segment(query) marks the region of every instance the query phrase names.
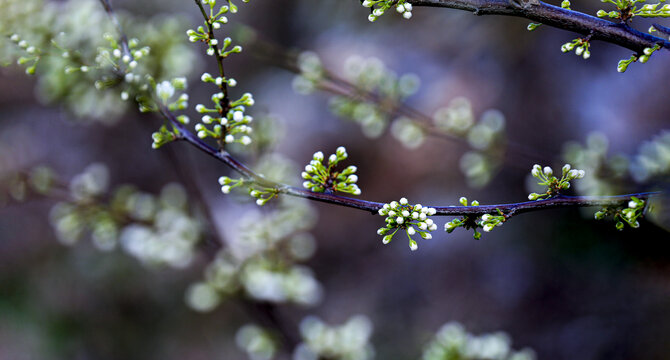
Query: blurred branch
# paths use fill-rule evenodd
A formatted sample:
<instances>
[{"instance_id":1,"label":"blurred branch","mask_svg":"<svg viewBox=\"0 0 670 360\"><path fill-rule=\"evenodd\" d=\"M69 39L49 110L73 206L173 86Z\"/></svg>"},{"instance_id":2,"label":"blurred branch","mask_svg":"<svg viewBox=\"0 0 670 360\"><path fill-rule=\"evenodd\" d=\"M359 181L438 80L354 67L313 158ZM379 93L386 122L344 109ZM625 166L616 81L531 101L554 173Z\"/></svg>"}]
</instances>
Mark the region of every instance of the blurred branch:
<instances>
[{"instance_id":1,"label":"blurred branch","mask_svg":"<svg viewBox=\"0 0 670 360\"><path fill-rule=\"evenodd\" d=\"M323 79L316 84L317 90L357 101L364 101L375 104L378 109L390 116L404 116L410 119L427 135L440 139L460 144L468 144L467 139L440 130L433 123L433 118L425 113L401 101L397 103L387 104L379 94L361 87L339 76L323 66ZM278 67L298 75L302 74L296 54L278 45L266 40L259 39L257 34L253 42L256 55L263 60ZM537 150L529 148L520 143L508 141L505 144L511 155L535 162L546 160L548 156L539 155ZM509 165L520 167L521 162L512 159L505 153L499 156Z\"/></svg>"},{"instance_id":2,"label":"blurred branch","mask_svg":"<svg viewBox=\"0 0 670 360\"><path fill-rule=\"evenodd\" d=\"M370 201L352 198L326 193L319 193L275 182L267 179L261 175L256 173L224 150L217 150L203 141L183 126L172 112L162 106L159 112L179 130L180 139L188 142L200 150L224 163L237 172L260 185L275 189L278 193L368 211L375 214L383 207L384 203ZM612 196L587 197L583 196L569 196L559 195L548 199L505 204L473 206L430 206L436 209L436 215L479 215L497 213L499 209L508 217L527 212L562 207L613 206L626 204L633 196L645 200L659 193L646 192Z\"/></svg>"},{"instance_id":3,"label":"blurred branch","mask_svg":"<svg viewBox=\"0 0 670 360\"><path fill-rule=\"evenodd\" d=\"M593 40L599 40L621 46L632 50L639 54L646 48L651 48L657 44L666 49L670 49L670 41L644 33L632 28L625 23L616 23L576 11L555 6L536 0L410 0L409 2L416 6L441 7L463 10L472 12L476 15L502 15L519 17L550 26L588 36Z\"/></svg>"}]
</instances>

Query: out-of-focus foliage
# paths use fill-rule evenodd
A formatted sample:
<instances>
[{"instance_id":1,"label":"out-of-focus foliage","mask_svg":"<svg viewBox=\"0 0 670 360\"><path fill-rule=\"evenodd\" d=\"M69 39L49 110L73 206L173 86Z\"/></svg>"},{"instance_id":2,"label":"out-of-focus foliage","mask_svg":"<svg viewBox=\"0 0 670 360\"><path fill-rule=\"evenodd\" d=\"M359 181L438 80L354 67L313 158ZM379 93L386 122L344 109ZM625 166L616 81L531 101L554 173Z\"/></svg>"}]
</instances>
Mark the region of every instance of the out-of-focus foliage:
<instances>
[{"instance_id":1,"label":"out-of-focus foliage","mask_svg":"<svg viewBox=\"0 0 670 360\"><path fill-rule=\"evenodd\" d=\"M98 81L117 83L114 79L120 76L113 65L109 40L119 37L100 4L94 1L80 0L70 0L62 2L35 0L6 0L0 4L0 63L6 64L17 61L29 67L27 71L39 74L38 91L43 102L62 103L79 118L92 119L110 124L115 122L128 108L129 103L122 98L122 90L117 87L113 90L103 89L106 85L95 85ZM182 36L184 25L175 18L156 17L156 21L136 21L131 15L118 14L128 35L141 37L142 45L151 49L153 55L137 61L136 73L150 74L156 79L188 75L197 62L193 48L187 46Z\"/></svg>"},{"instance_id":2,"label":"out-of-focus foliage","mask_svg":"<svg viewBox=\"0 0 670 360\"><path fill-rule=\"evenodd\" d=\"M52 210L50 217L59 240L66 245L72 245L79 241L85 234L89 234L94 245L100 250L107 251L115 249L119 244L130 255L149 265L165 265L180 268L188 266L194 256L195 247L201 236L201 223L190 211L185 191L180 185L172 184L166 185L158 196L138 191L132 186L123 186L108 195L109 175L107 168L100 164L93 164L72 179L69 185L69 200L56 204Z\"/></svg>"},{"instance_id":3,"label":"out-of-focus foliage","mask_svg":"<svg viewBox=\"0 0 670 360\"><path fill-rule=\"evenodd\" d=\"M358 315L350 318L343 324L339 326L328 325L318 318L314 317L308 317L302 320L300 324L300 331L303 341L297 347L294 354L294 360L312 360L325 359L348 360L365 360L372 359L374 355L374 350L369 342L372 332L373 327L371 321L365 316Z\"/></svg>"},{"instance_id":4,"label":"out-of-focus foliage","mask_svg":"<svg viewBox=\"0 0 670 360\"><path fill-rule=\"evenodd\" d=\"M424 360L534 360L535 356L532 350L526 349L519 351L514 351L511 346L511 340L507 334L501 332L476 336L469 333L458 323L447 323L438 331L433 341L428 344L425 349L422 358Z\"/></svg>"}]
</instances>

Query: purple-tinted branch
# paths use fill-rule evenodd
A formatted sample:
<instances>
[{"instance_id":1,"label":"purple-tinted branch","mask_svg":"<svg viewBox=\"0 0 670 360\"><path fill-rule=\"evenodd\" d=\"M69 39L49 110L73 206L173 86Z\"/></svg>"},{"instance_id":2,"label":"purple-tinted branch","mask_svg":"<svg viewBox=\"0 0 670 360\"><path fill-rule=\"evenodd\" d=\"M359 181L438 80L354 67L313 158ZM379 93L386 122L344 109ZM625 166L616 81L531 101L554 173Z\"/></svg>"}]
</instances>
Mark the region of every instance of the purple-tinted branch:
<instances>
[{"instance_id":1,"label":"purple-tinted branch","mask_svg":"<svg viewBox=\"0 0 670 360\"><path fill-rule=\"evenodd\" d=\"M326 203L353 208L375 213L384 206L384 203L364 200L326 193L319 193L271 181L256 173L224 150L218 150L209 145L187 129L179 122L174 114L162 106L161 113L180 132L180 139L188 142L200 150L224 163L240 174L262 186L276 189L280 193ZM449 215L454 216L471 215L496 214L499 210L509 217L518 214L538 210L562 207L610 206L625 205L633 196L645 200L656 194L647 192L613 196L588 197L582 196L565 196L561 195L543 200L493 205L469 206L437 206L427 205L436 208L436 215Z\"/></svg>"},{"instance_id":2,"label":"purple-tinted branch","mask_svg":"<svg viewBox=\"0 0 670 360\"><path fill-rule=\"evenodd\" d=\"M468 11L472 12L476 15L502 15L520 17L539 23L580 34L584 36L591 36L591 40L598 40L618 45L641 54L645 48L650 48L657 44L664 48L670 49L670 44L667 40L644 33L632 28L624 23L617 23L572 10L566 9L535 0L410 0L409 2L415 6L443 7Z\"/></svg>"}]
</instances>

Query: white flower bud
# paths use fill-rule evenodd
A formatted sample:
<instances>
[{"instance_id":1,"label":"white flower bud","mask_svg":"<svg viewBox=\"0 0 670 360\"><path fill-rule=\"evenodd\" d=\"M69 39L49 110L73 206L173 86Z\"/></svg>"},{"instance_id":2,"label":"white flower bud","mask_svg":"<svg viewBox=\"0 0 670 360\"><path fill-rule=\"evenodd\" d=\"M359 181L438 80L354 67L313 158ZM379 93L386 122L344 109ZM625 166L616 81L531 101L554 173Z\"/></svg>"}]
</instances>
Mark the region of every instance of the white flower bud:
<instances>
[{"instance_id":1,"label":"white flower bud","mask_svg":"<svg viewBox=\"0 0 670 360\"><path fill-rule=\"evenodd\" d=\"M404 198L402 198L399 200L400 204L405 205L409 204L408 203L408 200L407 199L403 197Z\"/></svg>"},{"instance_id":2,"label":"white flower bud","mask_svg":"<svg viewBox=\"0 0 670 360\"><path fill-rule=\"evenodd\" d=\"M541 166L537 164L535 164L532 169L531 173L534 177L538 177L540 174L541 170Z\"/></svg>"},{"instance_id":3,"label":"white flower bud","mask_svg":"<svg viewBox=\"0 0 670 360\"><path fill-rule=\"evenodd\" d=\"M545 168L544 166L543 173L547 176L551 176L553 174L553 170L550 167L546 166Z\"/></svg>"}]
</instances>

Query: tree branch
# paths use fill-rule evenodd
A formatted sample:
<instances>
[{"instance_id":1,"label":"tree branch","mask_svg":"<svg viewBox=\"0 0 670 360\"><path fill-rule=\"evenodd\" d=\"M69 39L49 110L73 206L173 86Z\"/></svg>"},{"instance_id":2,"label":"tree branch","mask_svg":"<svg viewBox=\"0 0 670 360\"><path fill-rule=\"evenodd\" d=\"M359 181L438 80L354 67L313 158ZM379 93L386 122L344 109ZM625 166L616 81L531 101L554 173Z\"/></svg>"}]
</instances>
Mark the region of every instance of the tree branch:
<instances>
[{"instance_id":1,"label":"tree branch","mask_svg":"<svg viewBox=\"0 0 670 360\"><path fill-rule=\"evenodd\" d=\"M262 186L274 188L279 193L321 202L353 208L370 212L376 214L385 203L364 200L326 193L319 193L271 181L256 173L224 150L218 150L210 146L187 129L178 121L175 115L163 106L160 110L161 114L175 127L179 130L180 140L184 140L200 150L224 163L237 172ZM649 192L611 196L592 197L578 196L568 196L560 195L543 200L494 205L470 206L432 206L437 210L435 215L448 216L495 214L500 210L509 217L531 211L562 207L613 206L625 204L634 196L644 200L659 193Z\"/></svg>"},{"instance_id":2,"label":"tree branch","mask_svg":"<svg viewBox=\"0 0 670 360\"><path fill-rule=\"evenodd\" d=\"M566 9L535 0L483 0L410 0L409 2L416 6L441 7L463 10L472 12L476 15L502 15L520 17L539 23L580 34L584 36L591 36L591 40L598 40L615 44L634 51L639 54L646 48L650 48L657 44L666 49L670 49L670 41L644 33L632 28L624 23L616 23L576 11Z\"/></svg>"}]
</instances>

